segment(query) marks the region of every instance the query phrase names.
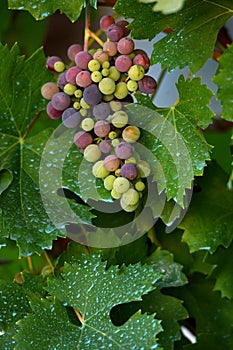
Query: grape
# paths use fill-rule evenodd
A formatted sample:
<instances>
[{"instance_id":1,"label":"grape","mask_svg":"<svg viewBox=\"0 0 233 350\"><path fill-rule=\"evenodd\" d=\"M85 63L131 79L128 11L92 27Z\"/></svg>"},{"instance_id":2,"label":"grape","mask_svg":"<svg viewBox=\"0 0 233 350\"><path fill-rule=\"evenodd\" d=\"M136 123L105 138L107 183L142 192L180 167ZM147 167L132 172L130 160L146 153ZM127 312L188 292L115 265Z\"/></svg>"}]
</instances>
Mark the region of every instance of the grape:
<instances>
[{"instance_id":1,"label":"grape","mask_svg":"<svg viewBox=\"0 0 233 350\"><path fill-rule=\"evenodd\" d=\"M118 136L117 132L113 131L112 131L108 134L108 138L111 140L116 139Z\"/></svg>"},{"instance_id":2,"label":"grape","mask_svg":"<svg viewBox=\"0 0 233 350\"><path fill-rule=\"evenodd\" d=\"M134 180L137 176L137 169L135 165L130 163L125 163L121 168L121 175L126 178L130 180Z\"/></svg>"},{"instance_id":3,"label":"grape","mask_svg":"<svg viewBox=\"0 0 233 350\"><path fill-rule=\"evenodd\" d=\"M81 128L85 131L91 131L94 127L94 120L92 118L86 117L88 118L83 119L81 124Z\"/></svg>"},{"instance_id":4,"label":"grape","mask_svg":"<svg viewBox=\"0 0 233 350\"><path fill-rule=\"evenodd\" d=\"M82 71L81 69L76 66L74 66L70 68L66 71L65 75L67 82L73 84L73 85L76 84L76 77L78 73Z\"/></svg>"},{"instance_id":5,"label":"grape","mask_svg":"<svg viewBox=\"0 0 233 350\"><path fill-rule=\"evenodd\" d=\"M76 54L83 50L81 45L79 44L73 44L69 46L67 50L67 54L68 58L72 61L75 61L75 58Z\"/></svg>"},{"instance_id":6,"label":"grape","mask_svg":"<svg viewBox=\"0 0 233 350\"><path fill-rule=\"evenodd\" d=\"M93 109L93 114L95 118L99 120L106 119L109 115L111 113L110 108L108 103L102 102L100 103L95 105Z\"/></svg>"},{"instance_id":7,"label":"grape","mask_svg":"<svg viewBox=\"0 0 233 350\"><path fill-rule=\"evenodd\" d=\"M68 83L64 86L64 89L63 89L66 94L71 96L75 93L76 89L76 85L75 85Z\"/></svg>"},{"instance_id":8,"label":"grape","mask_svg":"<svg viewBox=\"0 0 233 350\"><path fill-rule=\"evenodd\" d=\"M115 127L119 128L123 128L128 122L128 116L126 112L122 110L116 112L112 115L111 122Z\"/></svg>"},{"instance_id":9,"label":"grape","mask_svg":"<svg viewBox=\"0 0 233 350\"><path fill-rule=\"evenodd\" d=\"M129 92L127 88L127 84L124 82L119 82L116 86L116 87L115 91L114 96L119 99L123 99L127 96Z\"/></svg>"},{"instance_id":10,"label":"grape","mask_svg":"<svg viewBox=\"0 0 233 350\"><path fill-rule=\"evenodd\" d=\"M70 107L65 110L64 111L62 114L62 121L64 125L68 128L75 128L79 125L81 120L81 116L79 112L74 108Z\"/></svg>"},{"instance_id":11,"label":"grape","mask_svg":"<svg viewBox=\"0 0 233 350\"><path fill-rule=\"evenodd\" d=\"M80 150L84 150L88 145L92 143L93 140L91 134L87 133L89 132L82 131L78 131L74 136L74 142Z\"/></svg>"},{"instance_id":12,"label":"grape","mask_svg":"<svg viewBox=\"0 0 233 350\"><path fill-rule=\"evenodd\" d=\"M102 64L102 68L105 69L109 69L110 67L110 62L108 61L104 61Z\"/></svg>"},{"instance_id":13,"label":"grape","mask_svg":"<svg viewBox=\"0 0 233 350\"><path fill-rule=\"evenodd\" d=\"M119 177L117 178L116 178L113 184L113 189L119 193L122 194L126 192L130 188L130 184L129 180L124 177Z\"/></svg>"},{"instance_id":14,"label":"grape","mask_svg":"<svg viewBox=\"0 0 233 350\"><path fill-rule=\"evenodd\" d=\"M114 24L115 22L114 18L112 16L108 15L105 15L101 17L100 20L99 24L100 28L104 31L107 31L110 25Z\"/></svg>"},{"instance_id":15,"label":"grape","mask_svg":"<svg viewBox=\"0 0 233 350\"><path fill-rule=\"evenodd\" d=\"M99 61L97 59L93 59L89 61L88 65L88 69L92 72L97 71L99 70L101 66Z\"/></svg>"},{"instance_id":16,"label":"grape","mask_svg":"<svg viewBox=\"0 0 233 350\"><path fill-rule=\"evenodd\" d=\"M116 88L115 82L110 78L108 76L107 78L103 78L100 82L99 85L99 89L102 93L106 95L110 95L114 93Z\"/></svg>"},{"instance_id":17,"label":"grape","mask_svg":"<svg viewBox=\"0 0 233 350\"><path fill-rule=\"evenodd\" d=\"M58 82L58 87L62 90L63 90L65 85L68 83L66 79L66 72L61 73L58 77L57 84Z\"/></svg>"},{"instance_id":18,"label":"grape","mask_svg":"<svg viewBox=\"0 0 233 350\"><path fill-rule=\"evenodd\" d=\"M93 56L94 59L99 61L100 65L101 64L106 61L108 61L109 57L107 53L108 52L105 52L102 50L98 51L96 51L96 52Z\"/></svg>"},{"instance_id":19,"label":"grape","mask_svg":"<svg viewBox=\"0 0 233 350\"><path fill-rule=\"evenodd\" d=\"M113 139L111 143L114 148L120 143L120 140L116 138L114 139Z\"/></svg>"},{"instance_id":20,"label":"grape","mask_svg":"<svg viewBox=\"0 0 233 350\"><path fill-rule=\"evenodd\" d=\"M124 192L121 198L121 204L124 203L124 205L136 205L139 201L139 196L138 192L134 189L133 188L129 188L126 192Z\"/></svg>"},{"instance_id":21,"label":"grape","mask_svg":"<svg viewBox=\"0 0 233 350\"><path fill-rule=\"evenodd\" d=\"M114 189L112 189L111 194L111 195L113 199L117 199L121 198L121 194L119 193Z\"/></svg>"},{"instance_id":22,"label":"grape","mask_svg":"<svg viewBox=\"0 0 233 350\"><path fill-rule=\"evenodd\" d=\"M117 69L115 66L111 66L109 69L109 73L108 77L112 79L114 81L116 81L120 79L121 75L121 74Z\"/></svg>"},{"instance_id":23,"label":"grape","mask_svg":"<svg viewBox=\"0 0 233 350\"><path fill-rule=\"evenodd\" d=\"M125 20L120 20L122 21L118 21L117 24L120 25L123 30L123 36L125 37L129 35L131 31L128 27L127 29L128 24L129 26L129 22Z\"/></svg>"},{"instance_id":24,"label":"grape","mask_svg":"<svg viewBox=\"0 0 233 350\"><path fill-rule=\"evenodd\" d=\"M145 189L145 185L142 181L138 181L137 183L136 181L135 188L136 190L140 192L141 192Z\"/></svg>"},{"instance_id":25,"label":"grape","mask_svg":"<svg viewBox=\"0 0 233 350\"><path fill-rule=\"evenodd\" d=\"M87 114L87 109L83 108L79 108L81 109L79 111L82 117L86 117L88 113Z\"/></svg>"},{"instance_id":26,"label":"grape","mask_svg":"<svg viewBox=\"0 0 233 350\"><path fill-rule=\"evenodd\" d=\"M101 102L102 98L102 95L97 86L98 85L92 84L91 85L85 88L83 93L83 97L86 103L92 106L93 105L95 105Z\"/></svg>"},{"instance_id":27,"label":"grape","mask_svg":"<svg viewBox=\"0 0 233 350\"><path fill-rule=\"evenodd\" d=\"M85 51L81 51L77 54L76 54L75 58L75 62L78 67L78 68L86 70L88 69L88 64L89 62L92 58L91 54Z\"/></svg>"},{"instance_id":28,"label":"grape","mask_svg":"<svg viewBox=\"0 0 233 350\"><path fill-rule=\"evenodd\" d=\"M102 72L102 76L107 77L109 74L109 69L105 68L106 69L102 69L101 74Z\"/></svg>"},{"instance_id":29,"label":"grape","mask_svg":"<svg viewBox=\"0 0 233 350\"><path fill-rule=\"evenodd\" d=\"M62 62L58 61L54 63L54 71L60 73L64 71L65 69L65 64Z\"/></svg>"},{"instance_id":30,"label":"grape","mask_svg":"<svg viewBox=\"0 0 233 350\"><path fill-rule=\"evenodd\" d=\"M80 108L80 102L79 101L75 101L73 104L73 108L75 108L77 110L81 109Z\"/></svg>"},{"instance_id":31,"label":"grape","mask_svg":"<svg viewBox=\"0 0 233 350\"><path fill-rule=\"evenodd\" d=\"M133 60L133 64L135 65L139 65L143 67L146 72L149 69L150 65L150 60L146 53L143 52L141 53L136 54L136 55Z\"/></svg>"},{"instance_id":32,"label":"grape","mask_svg":"<svg viewBox=\"0 0 233 350\"><path fill-rule=\"evenodd\" d=\"M97 161L95 164L94 164L92 168L92 172L95 177L104 179L105 178L109 175L109 171L105 169L104 165L104 161L102 160Z\"/></svg>"},{"instance_id":33,"label":"grape","mask_svg":"<svg viewBox=\"0 0 233 350\"><path fill-rule=\"evenodd\" d=\"M110 42L105 42L103 48L104 51L107 52L108 56L113 57L117 54L117 44L115 42L109 41Z\"/></svg>"},{"instance_id":34,"label":"grape","mask_svg":"<svg viewBox=\"0 0 233 350\"><path fill-rule=\"evenodd\" d=\"M107 170L111 172L117 170L120 165L120 160L116 157L118 156L112 155L108 155L104 160L104 166Z\"/></svg>"},{"instance_id":35,"label":"grape","mask_svg":"<svg viewBox=\"0 0 233 350\"><path fill-rule=\"evenodd\" d=\"M59 119L61 117L62 113L62 111L58 110L56 110L53 106L51 101L49 101L48 105L47 103L46 111L48 115L51 119Z\"/></svg>"},{"instance_id":36,"label":"grape","mask_svg":"<svg viewBox=\"0 0 233 350\"><path fill-rule=\"evenodd\" d=\"M134 205L128 205L123 201L121 201L120 204L123 210L127 212L132 212L136 210L138 206L139 202Z\"/></svg>"},{"instance_id":37,"label":"grape","mask_svg":"<svg viewBox=\"0 0 233 350\"><path fill-rule=\"evenodd\" d=\"M131 80L139 81L140 80L144 77L145 71L143 67L139 65L134 65L132 66L131 66L128 72L128 75Z\"/></svg>"},{"instance_id":38,"label":"grape","mask_svg":"<svg viewBox=\"0 0 233 350\"><path fill-rule=\"evenodd\" d=\"M110 131L110 125L107 121L103 120L100 120L96 122L94 127L94 131L96 135L100 137L104 137L107 136Z\"/></svg>"},{"instance_id":39,"label":"grape","mask_svg":"<svg viewBox=\"0 0 233 350\"><path fill-rule=\"evenodd\" d=\"M81 98L83 95L83 91L81 89L77 89L74 94L76 98Z\"/></svg>"},{"instance_id":40,"label":"grape","mask_svg":"<svg viewBox=\"0 0 233 350\"><path fill-rule=\"evenodd\" d=\"M84 158L89 162L93 162L93 163L97 161L101 156L101 152L99 146L95 144L91 144L87 146L84 151Z\"/></svg>"},{"instance_id":41,"label":"grape","mask_svg":"<svg viewBox=\"0 0 233 350\"><path fill-rule=\"evenodd\" d=\"M128 72L128 71L132 65L132 61L129 56L125 55L121 55L116 58L115 65L118 71L121 72Z\"/></svg>"},{"instance_id":42,"label":"grape","mask_svg":"<svg viewBox=\"0 0 233 350\"><path fill-rule=\"evenodd\" d=\"M99 145L101 152L105 154L109 153L111 149L111 141L109 140L104 140L100 142Z\"/></svg>"},{"instance_id":43,"label":"grape","mask_svg":"<svg viewBox=\"0 0 233 350\"><path fill-rule=\"evenodd\" d=\"M140 135L140 129L138 127L134 126L128 126L123 130L122 134L123 140L129 143L133 143L137 141L139 139Z\"/></svg>"},{"instance_id":44,"label":"grape","mask_svg":"<svg viewBox=\"0 0 233 350\"><path fill-rule=\"evenodd\" d=\"M88 71L83 71L79 72L76 78L76 82L78 86L82 87L86 87L92 84L91 73Z\"/></svg>"},{"instance_id":45,"label":"grape","mask_svg":"<svg viewBox=\"0 0 233 350\"><path fill-rule=\"evenodd\" d=\"M83 99L85 98L81 98L80 102L80 106L84 109L89 109L90 107L90 105L86 103L87 102Z\"/></svg>"},{"instance_id":46,"label":"grape","mask_svg":"<svg viewBox=\"0 0 233 350\"><path fill-rule=\"evenodd\" d=\"M137 162L136 158L131 156L132 157L130 157L126 159L125 158L125 163L131 163L136 165L137 163Z\"/></svg>"},{"instance_id":47,"label":"grape","mask_svg":"<svg viewBox=\"0 0 233 350\"><path fill-rule=\"evenodd\" d=\"M46 99L51 100L54 94L55 94L60 91L59 90L58 86L53 82L48 82L44 84L41 88L41 95Z\"/></svg>"},{"instance_id":48,"label":"grape","mask_svg":"<svg viewBox=\"0 0 233 350\"><path fill-rule=\"evenodd\" d=\"M114 95L112 94L110 95L103 95L103 101L108 102L114 99Z\"/></svg>"},{"instance_id":49,"label":"grape","mask_svg":"<svg viewBox=\"0 0 233 350\"><path fill-rule=\"evenodd\" d=\"M114 100L110 102L109 105L112 111L115 112L121 110L122 106L122 103L119 101Z\"/></svg>"},{"instance_id":50,"label":"grape","mask_svg":"<svg viewBox=\"0 0 233 350\"><path fill-rule=\"evenodd\" d=\"M62 62L62 59L60 57L56 56L50 56L52 57L48 57L46 61L46 67L49 71L54 72L55 72L54 68L54 64L57 62Z\"/></svg>"},{"instance_id":51,"label":"grape","mask_svg":"<svg viewBox=\"0 0 233 350\"><path fill-rule=\"evenodd\" d=\"M115 176L111 174L112 175L108 175L104 180L104 185L105 189L109 190L110 192L113 188L113 184L116 178Z\"/></svg>"},{"instance_id":52,"label":"grape","mask_svg":"<svg viewBox=\"0 0 233 350\"><path fill-rule=\"evenodd\" d=\"M123 29L122 28L119 24L113 24L109 26L107 32L107 36L110 41L116 42L118 41L123 37L124 33Z\"/></svg>"},{"instance_id":53,"label":"grape","mask_svg":"<svg viewBox=\"0 0 233 350\"><path fill-rule=\"evenodd\" d=\"M93 82L97 83L101 81L102 80L102 76L101 72L97 71L95 71L91 73L91 78Z\"/></svg>"},{"instance_id":54,"label":"grape","mask_svg":"<svg viewBox=\"0 0 233 350\"><path fill-rule=\"evenodd\" d=\"M134 92L137 91L138 87L138 83L136 81L132 80L128 80L127 84L127 88L130 92Z\"/></svg>"},{"instance_id":55,"label":"grape","mask_svg":"<svg viewBox=\"0 0 233 350\"><path fill-rule=\"evenodd\" d=\"M134 48L134 41L130 38L124 38L124 37L120 39L117 45L117 49L120 54L127 55L133 52Z\"/></svg>"},{"instance_id":56,"label":"grape","mask_svg":"<svg viewBox=\"0 0 233 350\"><path fill-rule=\"evenodd\" d=\"M149 176L151 171L150 168L149 164L146 161L140 160L139 161L137 164L137 167L139 175L141 178L145 178Z\"/></svg>"},{"instance_id":57,"label":"grape","mask_svg":"<svg viewBox=\"0 0 233 350\"><path fill-rule=\"evenodd\" d=\"M63 92L57 92L52 98L51 102L54 108L58 110L63 111L67 108L68 108L71 102L70 97L66 94Z\"/></svg>"},{"instance_id":58,"label":"grape","mask_svg":"<svg viewBox=\"0 0 233 350\"><path fill-rule=\"evenodd\" d=\"M155 91L157 87L157 83L153 77L149 76L144 76L143 79L138 82L138 86L140 91L143 93L147 94L151 94Z\"/></svg>"},{"instance_id":59,"label":"grape","mask_svg":"<svg viewBox=\"0 0 233 350\"><path fill-rule=\"evenodd\" d=\"M133 153L133 147L128 143L123 141L118 144L115 149L115 152L118 158L123 159L127 159L131 157L132 157Z\"/></svg>"}]
</instances>

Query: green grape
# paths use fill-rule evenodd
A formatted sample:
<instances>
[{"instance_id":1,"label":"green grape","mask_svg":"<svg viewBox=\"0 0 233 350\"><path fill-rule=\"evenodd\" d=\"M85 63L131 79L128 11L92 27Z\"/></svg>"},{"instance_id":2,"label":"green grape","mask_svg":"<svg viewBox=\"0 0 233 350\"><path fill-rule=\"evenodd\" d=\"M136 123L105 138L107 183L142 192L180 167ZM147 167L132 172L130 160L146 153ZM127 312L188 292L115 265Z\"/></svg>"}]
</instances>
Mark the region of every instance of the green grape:
<instances>
[{"instance_id":1,"label":"green grape","mask_svg":"<svg viewBox=\"0 0 233 350\"><path fill-rule=\"evenodd\" d=\"M104 185L105 189L109 190L110 192L113 188L113 184L116 178L115 176L111 174L112 175L108 175L104 180Z\"/></svg>"},{"instance_id":2,"label":"green grape","mask_svg":"<svg viewBox=\"0 0 233 350\"><path fill-rule=\"evenodd\" d=\"M126 159L125 158L125 163L130 163L136 165L137 163L137 161L135 157L130 157Z\"/></svg>"},{"instance_id":3,"label":"green grape","mask_svg":"<svg viewBox=\"0 0 233 350\"><path fill-rule=\"evenodd\" d=\"M115 91L114 96L119 99L123 99L127 96L129 92L127 88L127 84L124 82L119 82L116 86L116 87Z\"/></svg>"},{"instance_id":4,"label":"green grape","mask_svg":"<svg viewBox=\"0 0 233 350\"><path fill-rule=\"evenodd\" d=\"M90 105L85 102L84 98L81 98L80 103L81 107L85 109L89 109L90 107Z\"/></svg>"},{"instance_id":5,"label":"green grape","mask_svg":"<svg viewBox=\"0 0 233 350\"><path fill-rule=\"evenodd\" d=\"M140 129L138 127L134 126L128 126L123 130L122 135L123 140L129 143L133 143L137 141L139 139L140 135Z\"/></svg>"},{"instance_id":6,"label":"green grape","mask_svg":"<svg viewBox=\"0 0 233 350\"><path fill-rule=\"evenodd\" d=\"M76 98L81 98L83 94L83 93L81 89L76 89L78 90L75 90L74 94Z\"/></svg>"},{"instance_id":7,"label":"green grape","mask_svg":"<svg viewBox=\"0 0 233 350\"><path fill-rule=\"evenodd\" d=\"M112 95L103 95L103 101L108 102L113 100L114 99L114 95L110 94Z\"/></svg>"},{"instance_id":8,"label":"green grape","mask_svg":"<svg viewBox=\"0 0 233 350\"><path fill-rule=\"evenodd\" d=\"M130 205L134 205L138 204L139 200L139 196L138 192L134 189L132 188L130 188L122 194L121 200L121 204L123 204L127 206Z\"/></svg>"},{"instance_id":9,"label":"green grape","mask_svg":"<svg viewBox=\"0 0 233 350\"><path fill-rule=\"evenodd\" d=\"M102 76L107 77L109 74L109 69L105 68L103 70L102 68L101 74L102 72Z\"/></svg>"},{"instance_id":10,"label":"green grape","mask_svg":"<svg viewBox=\"0 0 233 350\"><path fill-rule=\"evenodd\" d=\"M139 162L137 162L137 166L138 174L141 178L145 178L149 176L151 172L150 166L149 163L143 160L139 160Z\"/></svg>"},{"instance_id":11,"label":"green grape","mask_svg":"<svg viewBox=\"0 0 233 350\"><path fill-rule=\"evenodd\" d=\"M88 162L92 162L93 163L97 161L98 161L101 156L101 151L98 145L94 144L89 144L84 150L84 157Z\"/></svg>"},{"instance_id":12,"label":"green grape","mask_svg":"<svg viewBox=\"0 0 233 350\"><path fill-rule=\"evenodd\" d=\"M54 70L59 73L63 72L65 69L65 64L62 62L58 61L56 62L55 62L54 66Z\"/></svg>"},{"instance_id":13,"label":"green grape","mask_svg":"<svg viewBox=\"0 0 233 350\"><path fill-rule=\"evenodd\" d=\"M145 185L142 181L138 181L137 183L136 181L135 188L136 190L140 192L141 192L145 189Z\"/></svg>"},{"instance_id":14,"label":"green grape","mask_svg":"<svg viewBox=\"0 0 233 350\"><path fill-rule=\"evenodd\" d=\"M108 134L108 138L112 140L118 137L118 133L114 131L112 131Z\"/></svg>"},{"instance_id":15,"label":"green grape","mask_svg":"<svg viewBox=\"0 0 233 350\"><path fill-rule=\"evenodd\" d=\"M145 71L143 67L139 65L134 65L132 66L131 66L128 72L128 75L131 80L139 81L140 80L144 77Z\"/></svg>"},{"instance_id":16,"label":"green grape","mask_svg":"<svg viewBox=\"0 0 233 350\"><path fill-rule=\"evenodd\" d=\"M69 83L67 83L64 87L63 91L68 95L70 95L70 96L74 94L76 90L76 86Z\"/></svg>"},{"instance_id":17,"label":"green grape","mask_svg":"<svg viewBox=\"0 0 233 350\"><path fill-rule=\"evenodd\" d=\"M75 103L74 101L73 108L74 108L78 110L80 109L80 104L77 100Z\"/></svg>"},{"instance_id":18,"label":"green grape","mask_svg":"<svg viewBox=\"0 0 233 350\"><path fill-rule=\"evenodd\" d=\"M113 189L117 191L118 193L122 194L128 191L130 187L130 183L129 180L123 177L117 177L114 182L113 185Z\"/></svg>"},{"instance_id":19,"label":"green grape","mask_svg":"<svg viewBox=\"0 0 233 350\"><path fill-rule=\"evenodd\" d=\"M138 84L137 82L133 80L129 80L127 83L127 89L131 92L135 92L138 88Z\"/></svg>"},{"instance_id":20,"label":"green grape","mask_svg":"<svg viewBox=\"0 0 233 350\"><path fill-rule=\"evenodd\" d=\"M119 193L114 189L113 190L112 188L111 193L112 198L116 199L120 199L121 198L121 194Z\"/></svg>"},{"instance_id":21,"label":"green grape","mask_svg":"<svg viewBox=\"0 0 233 350\"><path fill-rule=\"evenodd\" d=\"M122 107L122 103L119 101L114 100L109 103L109 104L112 111L115 112L120 111Z\"/></svg>"},{"instance_id":22,"label":"green grape","mask_svg":"<svg viewBox=\"0 0 233 350\"><path fill-rule=\"evenodd\" d=\"M106 61L102 63L102 68L104 69L108 69L110 66L110 62L108 61Z\"/></svg>"},{"instance_id":23,"label":"green grape","mask_svg":"<svg viewBox=\"0 0 233 350\"><path fill-rule=\"evenodd\" d=\"M138 203L134 205L128 205L123 201L121 199L120 203L123 210L127 212L132 212L136 210L138 206L139 203Z\"/></svg>"},{"instance_id":24,"label":"green grape","mask_svg":"<svg viewBox=\"0 0 233 350\"><path fill-rule=\"evenodd\" d=\"M87 109L83 108L81 108L80 111L79 111L82 117L86 117L87 115Z\"/></svg>"},{"instance_id":25,"label":"green grape","mask_svg":"<svg viewBox=\"0 0 233 350\"><path fill-rule=\"evenodd\" d=\"M92 168L92 172L95 177L104 179L105 178L109 175L109 171L105 169L104 165L104 161L102 160L97 161L95 164L94 164Z\"/></svg>"},{"instance_id":26,"label":"green grape","mask_svg":"<svg viewBox=\"0 0 233 350\"><path fill-rule=\"evenodd\" d=\"M116 138L117 139L113 139L111 143L114 148L120 143L120 140Z\"/></svg>"},{"instance_id":27,"label":"green grape","mask_svg":"<svg viewBox=\"0 0 233 350\"><path fill-rule=\"evenodd\" d=\"M100 71L94 71L93 73L92 71L91 77L92 81L96 83L99 83L102 79L102 75Z\"/></svg>"},{"instance_id":28,"label":"green grape","mask_svg":"<svg viewBox=\"0 0 233 350\"><path fill-rule=\"evenodd\" d=\"M98 60L94 59L90 60L88 63L88 67L89 71L94 72L94 71L98 71L101 67L101 66Z\"/></svg>"},{"instance_id":29,"label":"green grape","mask_svg":"<svg viewBox=\"0 0 233 350\"><path fill-rule=\"evenodd\" d=\"M95 123L93 119L88 117L84 119L83 119L81 123L81 128L85 131L91 131L94 127L94 123Z\"/></svg>"},{"instance_id":30,"label":"green grape","mask_svg":"<svg viewBox=\"0 0 233 350\"><path fill-rule=\"evenodd\" d=\"M116 177L120 177L121 175L121 169L120 168L115 171L115 175Z\"/></svg>"},{"instance_id":31,"label":"green grape","mask_svg":"<svg viewBox=\"0 0 233 350\"><path fill-rule=\"evenodd\" d=\"M111 66L109 69L109 73L108 77L112 79L114 81L116 81L120 79L121 75L121 73L117 70L115 66Z\"/></svg>"},{"instance_id":32,"label":"green grape","mask_svg":"<svg viewBox=\"0 0 233 350\"><path fill-rule=\"evenodd\" d=\"M116 128L122 128L127 125L128 121L128 116L126 112L122 110L116 112L112 115L111 122Z\"/></svg>"},{"instance_id":33,"label":"green grape","mask_svg":"<svg viewBox=\"0 0 233 350\"><path fill-rule=\"evenodd\" d=\"M115 91L116 87L115 83L111 78L107 77L108 78L104 78L100 81L99 86L99 90L105 95L112 95Z\"/></svg>"}]
</instances>

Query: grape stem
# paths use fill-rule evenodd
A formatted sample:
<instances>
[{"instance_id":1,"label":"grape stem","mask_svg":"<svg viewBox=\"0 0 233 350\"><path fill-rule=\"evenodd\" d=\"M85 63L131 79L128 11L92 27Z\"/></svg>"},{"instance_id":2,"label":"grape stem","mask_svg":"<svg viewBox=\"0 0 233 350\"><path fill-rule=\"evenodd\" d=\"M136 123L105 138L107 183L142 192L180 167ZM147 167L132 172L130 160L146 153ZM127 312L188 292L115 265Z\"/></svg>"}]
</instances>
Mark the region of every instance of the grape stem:
<instances>
[{"instance_id":1,"label":"grape stem","mask_svg":"<svg viewBox=\"0 0 233 350\"><path fill-rule=\"evenodd\" d=\"M84 322L83 318L77 309L73 308L75 313L77 317L83 326Z\"/></svg>"},{"instance_id":2,"label":"grape stem","mask_svg":"<svg viewBox=\"0 0 233 350\"><path fill-rule=\"evenodd\" d=\"M88 51L89 44L90 30L90 7L88 3L87 3L85 11L85 22L84 39L84 51Z\"/></svg>"},{"instance_id":3,"label":"grape stem","mask_svg":"<svg viewBox=\"0 0 233 350\"><path fill-rule=\"evenodd\" d=\"M30 273L33 274L33 266L31 256L27 256L27 261Z\"/></svg>"},{"instance_id":4,"label":"grape stem","mask_svg":"<svg viewBox=\"0 0 233 350\"><path fill-rule=\"evenodd\" d=\"M46 251L44 249L44 255L49 265L53 272L54 269L54 266Z\"/></svg>"}]
</instances>

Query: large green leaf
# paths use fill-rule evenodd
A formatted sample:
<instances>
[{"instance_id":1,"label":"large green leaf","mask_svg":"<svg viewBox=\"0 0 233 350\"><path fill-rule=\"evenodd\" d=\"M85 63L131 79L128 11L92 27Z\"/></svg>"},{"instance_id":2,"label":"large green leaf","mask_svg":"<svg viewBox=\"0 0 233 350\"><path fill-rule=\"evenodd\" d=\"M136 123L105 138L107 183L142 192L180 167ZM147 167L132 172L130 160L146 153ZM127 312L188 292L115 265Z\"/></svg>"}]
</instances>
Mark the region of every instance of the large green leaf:
<instances>
[{"instance_id":1,"label":"large green leaf","mask_svg":"<svg viewBox=\"0 0 233 350\"><path fill-rule=\"evenodd\" d=\"M213 164L209 164L204 174L203 178L199 179L198 183L200 187L200 191L194 194L189 209L179 227L184 230L183 239L188 245L191 252L199 250L207 250L213 253L219 245L223 245L225 248L229 246L233 237L233 197L232 192L228 190L226 185L228 177L219 166Z\"/></svg>"},{"instance_id":2,"label":"large green leaf","mask_svg":"<svg viewBox=\"0 0 233 350\"><path fill-rule=\"evenodd\" d=\"M153 7L153 11L160 11L164 14L168 14L179 11L182 7L185 1L186 0L169 0L171 1L163 0L139 0L139 2L147 4L154 3L156 2Z\"/></svg>"},{"instance_id":3,"label":"large green leaf","mask_svg":"<svg viewBox=\"0 0 233 350\"><path fill-rule=\"evenodd\" d=\"M199 0L192 0L186 1L182 10L174 14L166 15L152 11L154 4L148 4L136 3L135 0L118 0L116 7L116 11L128 18L132 18L134 20L130 26L132 30L132 36L138 39L147 39L152 40L159 33L167 28L174 29L165 37L154 44L154 50L152 54L152 64L161 63L163 68L167 67L171 70L178 68L189 66L192 73L196 73L203 66L207 59L212 57L215 43L219 30L232 15L233 5L231 0L217 0L213 1Z\"/></svg>"},{"instance_id":4,"label":"large green leaf","mask_svg":"<svg viewBox=\"0 0 233 350\"><path fill-rule=\"evenodd\" d=\"M97 0L89 0L91 1L83 0L56 0L44 1L36 0L32 1L28 0L8 0L8 4L10 9L23 10L27 10L38 20L43 19L56 12L56 10L60 10L60 12L65 14L73 22L77 20L81 14L83 8L85 8L88 1L95 9L97 5Z\"/></svg>"},{"instance_id":5,"label":"large green leaf","mask_svg":"<svg viewBox=\"0 0 233 350\"><path fill-rule=\"evenodd\" d=\"M218 71L213 80L218 86L217 97L221 101L222 105L222 117L227 120L233 121L233 106L232 102L233 86L233 74L232 70L233 58L233 44L231 44L226 50L219 58L219 66Z\"/></svg>"}]
</instances>

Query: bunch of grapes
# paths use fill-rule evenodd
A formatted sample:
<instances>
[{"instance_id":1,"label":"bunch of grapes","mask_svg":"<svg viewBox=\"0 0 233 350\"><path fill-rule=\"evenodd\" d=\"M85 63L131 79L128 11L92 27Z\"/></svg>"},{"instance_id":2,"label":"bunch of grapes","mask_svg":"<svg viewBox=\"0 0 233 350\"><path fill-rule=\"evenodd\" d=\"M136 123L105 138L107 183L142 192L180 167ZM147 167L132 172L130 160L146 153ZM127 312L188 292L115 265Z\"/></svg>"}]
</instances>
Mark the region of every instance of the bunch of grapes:
<instances>
[{"instance_id":1,"label":"bunch of grapes","mask_svg":"<svg viewBox=\"0 0 233 350\"><path fill-rule=\"evenodd\" d=\"M156 90L157 84L153 77L147 75L150 65L150 60L148 56L143 50L135 49L134 41L129 37L130 31L127 27L129 23L124 20L116 22L112 16L105 15L100 20L100 28L106 33L107 39L102 48L96 50L84 51L81 45L73 44L68 48L67 55L71 62L68 67L58 56L52 56L47 59L46 66L55 76L57 82L49 82L44 84L41 89L42 96L49 101L47 105L47 114L52 119L61 119L63 124L68 128L75 128L74 142L87 161L93 163L92 171L95 177L103 179L104 187L110 192L113 199L119 199L121 206L125 211L132 212L138 207L139 201L145 188L145 179L150 173L149 164L141 159L134 148L134 143L139 141L140 135L140 129L130 124L129 117L124 107L125 103L133 101L133 94L139 91L144 94L151 94Z\"/></svg>"}]
</instances>

